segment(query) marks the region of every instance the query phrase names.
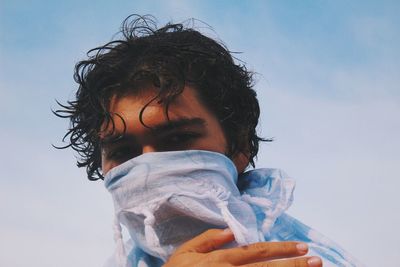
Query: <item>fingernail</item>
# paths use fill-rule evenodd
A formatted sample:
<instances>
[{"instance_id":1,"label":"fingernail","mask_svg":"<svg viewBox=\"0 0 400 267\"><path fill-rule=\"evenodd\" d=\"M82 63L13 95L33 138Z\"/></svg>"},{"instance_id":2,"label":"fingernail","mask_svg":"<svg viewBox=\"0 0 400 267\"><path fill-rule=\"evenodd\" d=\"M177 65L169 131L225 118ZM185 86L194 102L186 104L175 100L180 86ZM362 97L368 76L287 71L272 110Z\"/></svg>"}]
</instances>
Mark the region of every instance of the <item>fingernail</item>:
<instances>
[{"instance_id":1,"label":"fingernail","mask_svg":"<svg viewBox=\"0 0 400 267\"><path fill-rule=\"evenodd\" d=\"M227 228L223 230L222 234L225 235L231 235L232 234L232 230L231 232L230 228Z\"/></svg>"},{"instance_id":2,"label":"fingernail","mask_svg":"<svg viewBox=\"0 0 400 267\"><path fill-rule=\"evenodd\" d=\"M296 247L299 253L302 254L303 254L307 253L308 249L308 245L305 243L300 243L296 244Z\"/></svg>"},{"instance_id":3,"label":"fingernail","mask_svg":"<svg viewBox=\"0 0 400 267\"><path fill-rule=\"evenodd\" d=\"M322 262L320 258L316 257L312 257L310 258L309 258L307 262L309 267L315 267L322 266Z\"/></svg>"}]
</instances>

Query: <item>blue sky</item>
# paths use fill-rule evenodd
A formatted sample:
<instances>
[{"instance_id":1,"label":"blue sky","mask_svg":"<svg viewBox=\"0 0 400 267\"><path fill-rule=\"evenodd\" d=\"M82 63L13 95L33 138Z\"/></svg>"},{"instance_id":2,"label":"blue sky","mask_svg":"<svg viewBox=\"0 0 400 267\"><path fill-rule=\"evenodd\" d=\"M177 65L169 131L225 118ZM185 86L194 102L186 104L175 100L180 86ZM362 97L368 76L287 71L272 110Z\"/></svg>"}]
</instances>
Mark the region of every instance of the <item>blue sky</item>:
<instances>
[{"instance_id":1,"label":"blue sky","mask_svg":"<svg viewBox=\"0 0 400 267\"><path fill-rule=\"evenodd\" d=\"M236 56L245 61L248 68L258 73L256 86L262 110L260 129L263 136L275 138L275 142L261 146L257 167L280 167L297 180L294 203L288 212L336 241L368 266L395 266L398 262L400 213L395 203L399 203L400 167L400 49L400 5L397 1L265 1L36 1L0 0L0 88L1 104L0 158L3 174L0 180L0 208L3 214L0 224L0 263L4 266L100 266L113 251L112 230L112 201L101 182L86 181L84 171L75 168L74 155L71 151L57 151L51 148L52 143L57 144L69 123L53 117L50 110L56 107L55 99L65 101L73 98L75 87L72 77L74 64L85 57L86 51L110 40L117 31L123 19L131 13L152 14L158 18L160 26L169 21L179 22L189 18L196 18L210 24L215 31L204 29L207 34L222 40L231 51L243 52Z\"/></svg>"}]
</instances>

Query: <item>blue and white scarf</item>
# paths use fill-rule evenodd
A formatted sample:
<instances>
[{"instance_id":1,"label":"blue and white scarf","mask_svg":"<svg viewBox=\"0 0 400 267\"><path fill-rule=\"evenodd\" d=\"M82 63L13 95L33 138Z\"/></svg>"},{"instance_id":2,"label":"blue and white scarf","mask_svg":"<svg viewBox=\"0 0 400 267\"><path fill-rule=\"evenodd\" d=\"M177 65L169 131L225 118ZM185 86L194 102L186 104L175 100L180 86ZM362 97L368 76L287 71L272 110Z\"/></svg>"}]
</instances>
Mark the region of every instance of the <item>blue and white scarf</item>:
<instances>
[{"instance_id":1,"label":"blue and white scarf","mask_svg":"<svg viewBox=\"0 0 400 267\"><path fill-rule=\"evenodd\" d=\"M235 166L231 160L222 154L206 151L191 150L183 151L147 153L132 159L110 170L105 177L105 185L113 197L115 212L115 238L117 245L116 254L106 263L106 267L160 267L179 245L210 228L230 228L235 236L235 242L231 246L245 245L256 242L267 241L297 241L306 242L309 247L309 254L321 257L325 266L363 266L336 244L314 230L285 213L292 202L295 182L279 169L255 169L238 176ZM125 225L132 239L124 244L122 237L121 224Z\"/></svg>"}]
</instances>

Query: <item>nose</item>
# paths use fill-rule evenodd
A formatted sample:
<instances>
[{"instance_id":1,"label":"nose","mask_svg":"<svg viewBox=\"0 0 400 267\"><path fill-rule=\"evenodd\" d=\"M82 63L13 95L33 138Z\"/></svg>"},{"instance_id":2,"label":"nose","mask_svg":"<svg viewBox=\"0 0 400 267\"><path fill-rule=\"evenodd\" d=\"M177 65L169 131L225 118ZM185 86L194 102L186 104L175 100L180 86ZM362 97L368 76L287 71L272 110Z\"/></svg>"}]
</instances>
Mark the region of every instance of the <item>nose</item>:
<instances>
[{"instance_id":1,"label":"nose","mask_svg":"<svg viewBox=\"0 0 400 267\"><path fill-rule=\"evenodd\" d=\"M151 145L146 145L142 147L142 154L153 152L156 152L157 151L156 147L155 147Z\"/></svg>"}]
</instances>

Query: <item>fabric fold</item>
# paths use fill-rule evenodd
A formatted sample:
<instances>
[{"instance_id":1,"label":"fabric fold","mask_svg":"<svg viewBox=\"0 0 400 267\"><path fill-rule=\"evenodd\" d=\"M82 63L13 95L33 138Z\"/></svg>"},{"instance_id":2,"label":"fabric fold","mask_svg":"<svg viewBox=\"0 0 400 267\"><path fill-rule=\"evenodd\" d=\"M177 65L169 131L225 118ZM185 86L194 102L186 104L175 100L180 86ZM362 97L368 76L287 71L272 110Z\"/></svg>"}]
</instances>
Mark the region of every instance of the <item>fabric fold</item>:
<instances>
[{"instance_id":1,"label":"fabric fold","mask_svg":"<svg viewBox=\"0 0 400 267\"><path fill-rule=\"evenodd\" d=\"M116 225L117 252L115 260L110 260L106 267L160 267L179 245L210 228L231 228L236 240L230 246L238 246L263 241L299 241L309 243L309 255L315 255L322 258L325 266L364 266L336 244L321 234L285 213L292 203L295 181L280 169L256 169L237 176L236 168L232 161L222 154L206 151L184 151L148 153L126 162L110 171L105 178L105 185L112 195L118 221L126 227L132 240L125 248L121 247L122 238L120 234L121 229ZM123 249L130 252L124 259L120 259L124 253Z\"/></svg>"}]
</instances>

